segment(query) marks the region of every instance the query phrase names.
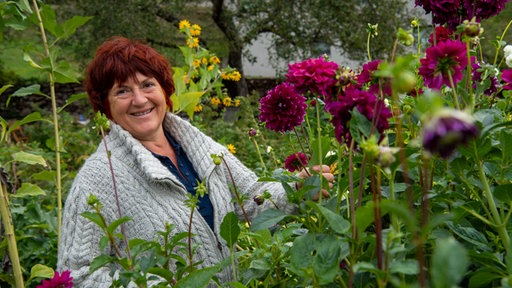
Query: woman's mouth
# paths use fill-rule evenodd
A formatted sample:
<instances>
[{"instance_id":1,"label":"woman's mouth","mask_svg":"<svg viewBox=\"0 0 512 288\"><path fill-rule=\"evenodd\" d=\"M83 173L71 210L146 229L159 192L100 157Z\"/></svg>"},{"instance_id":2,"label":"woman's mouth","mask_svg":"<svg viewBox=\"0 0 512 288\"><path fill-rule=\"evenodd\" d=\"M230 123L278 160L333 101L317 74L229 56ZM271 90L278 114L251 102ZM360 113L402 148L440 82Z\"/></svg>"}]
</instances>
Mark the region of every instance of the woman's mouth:
<instances>
[{"instance_id":1,"label":"woman's mouth","mask_svg":"<svg viewBox=\"0 0 512 288\"><path fill-rule=\"evenodd\" d=\"M130 114L133 116L139 117L142 116L146 115L152 112L154 108L150 108L150 109L138 112L132 113Z\"/></svg>"}]
</instances>

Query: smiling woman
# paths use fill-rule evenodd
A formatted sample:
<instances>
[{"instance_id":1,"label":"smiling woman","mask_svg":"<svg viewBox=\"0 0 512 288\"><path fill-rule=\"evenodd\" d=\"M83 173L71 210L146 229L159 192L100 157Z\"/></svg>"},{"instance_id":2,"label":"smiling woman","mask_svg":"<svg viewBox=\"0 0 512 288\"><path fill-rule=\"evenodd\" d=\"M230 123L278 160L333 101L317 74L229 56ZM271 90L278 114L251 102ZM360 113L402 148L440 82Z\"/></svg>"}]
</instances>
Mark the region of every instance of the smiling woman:
<instances>
[{"instance_id":1,"label":"smiling woman","mask_svg":"<svg viewBox=\"0 0 512 288\"><path fill-rule=\"evenodd\" d=\"M110 132L105 138L106 145L101 144L95 153L90 156L77 175L66 200L63 216L63 225L59 250L58 268L62 271L69 269L75 284L80 287L108 287L120 276L118 267L109 264L95 270L94 260L101 255L114 255L121 259L127 249L128 238L154 241L160 231L166 231L166 224L173 224L175 233L189 233L193 242L188 244L195 249L194 260L191 255L186 265L195 269L213 266L228 255L229 248L221 241L220 228L221 222L228 213L234 211L239 214L251 218L271 205L269 201L260 206L250 200L239 207L233 204L230 186L235 186L239 193L251 199L265 191L272 191L272 201L289 213L296 208L287 202L287 195L279 183L259 182L257 175L243 165L224 145L219 144L186 121L167 111L171 106L170 97L174 91L170 65L164 57L147 45L121 37L116 37L108 40L101 45L86 72L85 86L94 109L105 114L110 120ZM89 211L88 199L92 194L102 204L101 212L106 223L111 223L124 216L132 220L124 224L123 235L125 240L102 249L103 230L81 215ZM220 271L216 282L223 283L232 280L230 271ZM197 214L184 203L190 200L191 195L198 198ZM173 259L167 266L175 276L178 266ZM222 161L215 164L210 155L221 155ZM205 194L195 193L202 187L207 190ZM175 279L159 279L165 282L174 283Z\"/></svg>"}]
</instances>

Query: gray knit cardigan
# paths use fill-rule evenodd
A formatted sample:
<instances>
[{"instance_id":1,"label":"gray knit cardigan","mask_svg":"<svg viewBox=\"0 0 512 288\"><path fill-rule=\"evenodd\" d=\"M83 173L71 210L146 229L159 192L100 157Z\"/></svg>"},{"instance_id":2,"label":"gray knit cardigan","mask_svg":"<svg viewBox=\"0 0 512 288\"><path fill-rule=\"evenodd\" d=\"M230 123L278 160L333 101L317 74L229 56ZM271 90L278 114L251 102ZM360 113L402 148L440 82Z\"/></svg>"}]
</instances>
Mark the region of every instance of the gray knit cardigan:
<instances>
[{"instance_id":1,"label":"gray knit cardigan","mask_svg":"<svg viewBox=\"0 0 512 288\"><path fill-rule=\"evenodd\" d=\"M177 178L144 146L118 125L111 123L111 130L106 138L107 146L110 151L122 215L133 219L124 225L128 239L140 238L150 240L157 240L156 231L163 231L166 222L175 225L174 232L187 232L190 210L185 204L187 191ZM295 208L287 203L285 193L280 183L258 182L258 177L227 151L225 147L210 138L186 121L168 112L164 121L164 128L180 143L198 174L201 180L206 180L207 190L214 209L214 233L198 211L194 212L192 233L196 235L192 240L200 246L194 256L195 261L205 261L199 267L211 266L228 256L228 250L219 234L220 224L227 213L233 210L242 218L240 207L232 202L233 196L229 188L231 180L225 164L215 165L210 155L222 153L234 179L238 191L248 196L244 208L251 218L267 207L269 201L258 207L252 199L266 190L273 194L272 199L280 207L290 213ZM87 202L89 195L94 194L103 205L102 212L109 224L119 218L111 173L104 144L100 143L97 151L90 156L77 174L65 203L57 266L58 271L70 270L76 287L109 287L112 282L109 267L104 267L90 274L89 269L92 260L101 253L98 240L104 235L98 226L81 215L83 211L92 211ZM224 282L231 280L226 270L218 274L220 280Z\"/></svg>"}]
</instances>

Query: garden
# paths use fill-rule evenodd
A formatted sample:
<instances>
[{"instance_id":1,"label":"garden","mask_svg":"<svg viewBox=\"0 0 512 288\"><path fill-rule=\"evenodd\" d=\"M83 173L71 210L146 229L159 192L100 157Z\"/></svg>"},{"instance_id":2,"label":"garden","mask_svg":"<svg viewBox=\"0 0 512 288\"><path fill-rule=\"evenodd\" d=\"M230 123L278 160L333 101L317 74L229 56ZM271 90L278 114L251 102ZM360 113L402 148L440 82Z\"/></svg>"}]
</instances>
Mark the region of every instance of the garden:
<instances>
[{"instance_id":1,"label":"garden","mask_svg":"<svg viewBox=\"0 0 512 288\"><path fill-rule=\"evenodd\" d=\"M173 69L176 92L172 95L173 111L224 145L258 175L260 180L280 183L286 191L288 202L296 207L294 213L286 213L273 203L272 194L266 192L253 198L239 194L235 186L230 186L234 204L242 209L250 201L271 206L251 220L230 212L222 221L220 234L231 255L212 267L198 268L193 258L192 233L174 233L172 222L151 241L125 239L120 228L124 222L137 220L123 217L111 223L103 221L101 204L92 194L89 203L92 210L81 215L101 227L106 236L97 245L116 245L116 239L127 241L130 248L115 255L101 255L91 263L90 272L105 266L115 267L119 272L113 287L465 287L512 287L512 47L509 30L512 22L502 23L502 34L488 39L480 21L497 16L505 7L507 0L485 0L438 1L416 0L416 5L430 14L432 25L421 25L417 19L396 28L394 43L387 59L373 59L371 45L378 32L378 23L369 23L367 33L367 61L359 67L347 67L330 60L327 55L298 60L288 65L288 70L265 95L227 95L225 81L239 81L243 75L235 69L224 65L218 57L200 44L201 26L181 18L178 28L184 40L180 45L184 65ZM50 5L27 1L1 1L2 28L37 34L40 42L28 42L23 58L28 66L46 77L49 90L42 91L40 83L29 83L14 90L12 84L2 84L0 96L8 100L41 98L51 109L25 103L33 111L20 119L0 118L0 219L0 287L73 287L72 271L56 271L57 255L63 207L74 176L108 131L108 122L104 116L86 110L87 119L78 119L67 110L75 103L86 103L85 93L70 94L64 102L56 101L58 84L80 83L80 73L61 56L58 44L86 25L91 17L73 16L61 23ZM335 178L332 186L311 168L317 165L328 165ZM221 284L215 274L225 269L232 272L232 282ZM185 204L194 215L198 199L191 196ZM215 165L223 165L222 155L210 155ZM297 174L305 168L311 176L301 180ZM493 46L491 53L483 48L483 43ZM329 198L318 192L323 188L329 192Z\"/></svg>"}]
</instances>

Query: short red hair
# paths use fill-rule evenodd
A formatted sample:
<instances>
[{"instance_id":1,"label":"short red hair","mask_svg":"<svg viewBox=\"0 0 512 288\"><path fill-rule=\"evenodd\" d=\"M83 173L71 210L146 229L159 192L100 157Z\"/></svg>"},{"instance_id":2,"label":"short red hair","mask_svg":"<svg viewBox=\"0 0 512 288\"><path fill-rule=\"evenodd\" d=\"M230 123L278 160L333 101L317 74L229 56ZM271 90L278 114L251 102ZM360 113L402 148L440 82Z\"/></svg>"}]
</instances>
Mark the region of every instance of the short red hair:
<instances>
[{"instance_id":1,"label":"short red hair","mask_svg":"<svg viewBox=\"0 0 512 288\"><path fill-rule=\"evenodd\" d=\"M139 41L119 36L108 39L100 45L96 51L94 58L87 66L84 85L90 101L95 112L99 111L103 113L110 119L111 115L108 100L108 94L111 88L117 83L123 83L131 77L135 77L137 72L149 77L153 77L159 82L166 96L166 103L169 109L172 110L172 103L170 98L175 90L172 74L172 69L167 59L151 47Z\"/></svg>"}]
</instances>

